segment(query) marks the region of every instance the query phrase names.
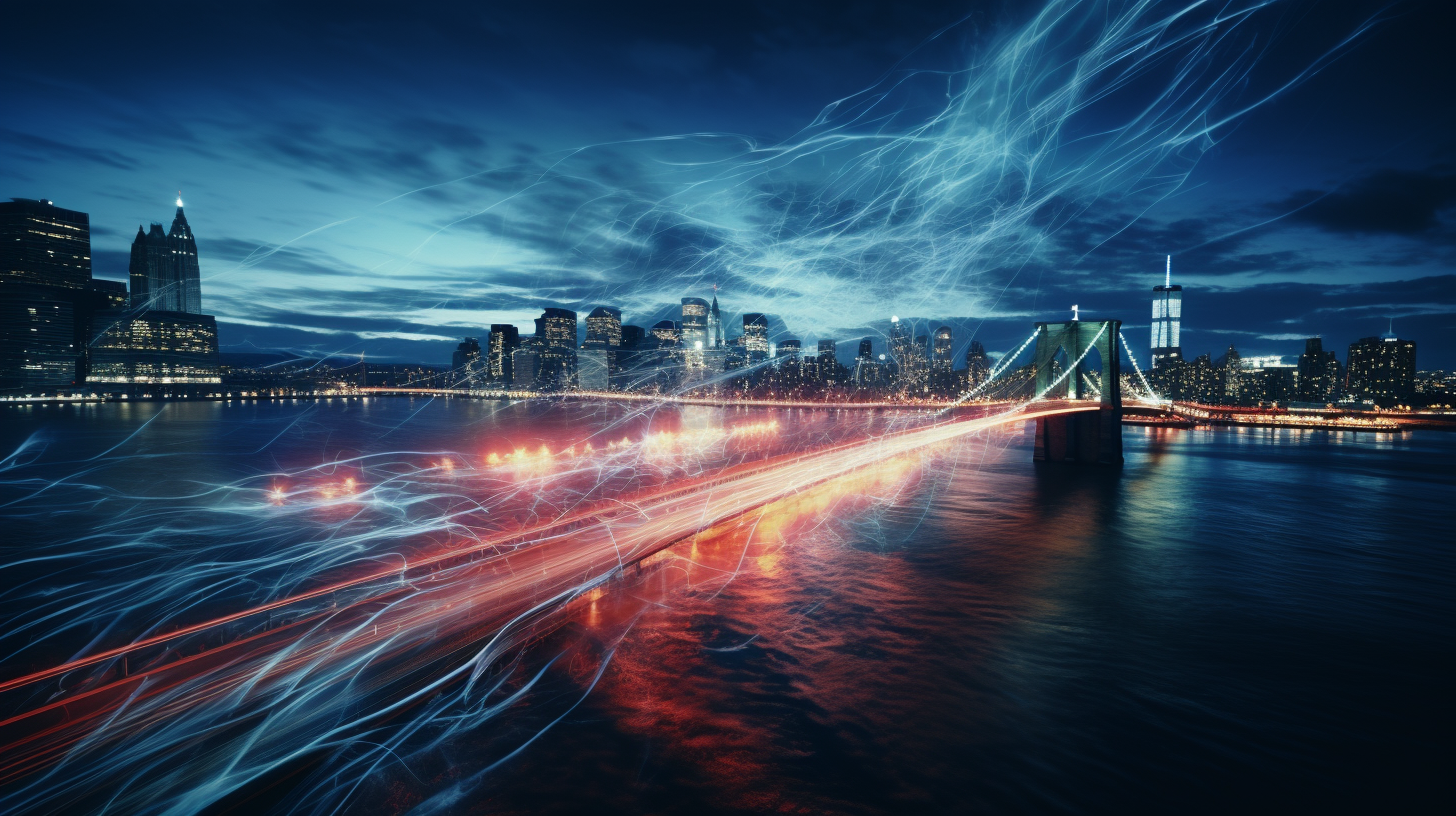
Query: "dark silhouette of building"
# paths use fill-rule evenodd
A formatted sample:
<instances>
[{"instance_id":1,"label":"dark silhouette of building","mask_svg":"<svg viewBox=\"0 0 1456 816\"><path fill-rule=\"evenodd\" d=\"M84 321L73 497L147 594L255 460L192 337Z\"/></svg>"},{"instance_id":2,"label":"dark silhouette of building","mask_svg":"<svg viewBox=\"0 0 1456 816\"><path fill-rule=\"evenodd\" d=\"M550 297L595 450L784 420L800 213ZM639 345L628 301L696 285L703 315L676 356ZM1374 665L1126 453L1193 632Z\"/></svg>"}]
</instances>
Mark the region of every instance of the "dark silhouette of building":
<instances>
[{"instance_id":1,"label":"dark silhouette of building","mask_svg":"<svg viewBox=\"0 0 1456 816\"><path fill-rule=\"evenodd\" d=\"M481 378L485 368L482 356L482 350L477 338L471 337L465 337L452 354L451 369L452 385L467 387L474 387Z\"/></svg>"},{"instance_id":2,"label":"dark silhouette of building","mask_svg":"<svg viewBox=\"0 0 1456 816\"><path fill-rule=\"evenodd\" d=\"M487 374L492 381L499 384L510 385L513 381L512 354L520 345L519 330L514 324L491 324L487 350Z\"/></svg>"},{"instance_id":3,"label":"dark silhouette of building","mask_svg":"<svg viewBox=\"0 0 1456 816\"><path fill-rule=\"evenodd\" d=\"M107 294L92 289L89 215L55 206L52 201L16 198L0 204L0 393L39 394L66 388L78 382L85 369L82 354L92 314L107 304Z\"/></svg>"},{"instance_id":4,"label":"dark silhouette of building","mask_svg":"<svg viewBox=\"0 0 1456 816\"><path fill-rule=\"evenodd\" d=\"M0 392L11 394L39 394L70 386L75 382L78 355L75 337L75 300L70 291L58 287L19 285L0 281Z\"/></svg>"},{"instance_id":5,"label":"dark silhouette of building","mask_svg":"<svg viewBox=\"0 0 1456 816\"><path fill-rule=\"evenodd\" d=\"M1342 386L1341 367L1335 352L1323 350L1321 337L1307 338L1304 353L1300 356L1297 367L1296 399L1303 402L1314 403L1327 403L1337 398L1337 392Z\"/></svg>"},{"instance_id":6,"label":"dark silhouette of building","mask_svg":"<svg viewBox=\"0 0 1456 816\"><path fill-rule=\"evenodd\" d=\"M29 284L79 290L85 290L92 282L89 214L56 207L51 200L12 199L0 204L0 284Z\"/></svg>"},{"instance_id":7,"label":"dark silhouette of building","mask_svg":"<svg viewBox=\"0 0 1456 816\"><path fill-rule=\"evenodd\" d=\"M1217 403L1236 405L1240 403L1244 396L1244 368L1241 355L1231 344L1225 353L1212 363L1217 372L1216 378L1217 388Z\"/></svg>"},{"instance_id":8,"label":"dark silhouette of building","mask_svg":"<svg viewBox=\"0 0 1456 816\"><path fill-rule=\"evenodd\" d=\"M621 328L621 347L628 350L636 350L642 345L646 332L642 327L634 325L623 325Z\"/></svg>"},{"instance_id":9,"label":"dark silhouette of building","mask_svg":"<svg viewBox=\"0 0 1456 816\"><path fill-rule=\"evenodd\" d=\"M720 348L725 346L721 315L716 295L717 288L715 284L708 318L709 348Z\"/></svg>"},{"instance_id":10,"label":"dark silhouette of building","mask_svg":"<svg viewBox=\"0 0 1456 816\"><path fill-rule=\"evenodd\" d=\"M1349 345L1347 369L1347 392L1356 399L1373 401L1383 405L1411 402L1415 394L1416 345L1414 341L1399 339L1392 333L1384 337L1367 337Z\"/></svg>"},{"instance_id":11,"label":"dark silhouette of building","mask_svg":"<svg viewBox=\"0 0 1456 816\"><path fill-rule=\"evenodd\" d=\"M200 270L196 241L184 214L180 196L170 232L164 233L160 224L154 222L148 232L140 227L132 245L129 273L131 285L131 308L201 314L200 285Z\"/></svg>"},{"instance_id":12,"label":"dark silhouette of building","mask_svg":"<svg viewBox=\"0 0 1456 816\"><path fill-rule=\"evenodd\" d=\"M969 390L975 388L982 384L989 378L992 367L990 359L980 341L972 339L966 353L967 386Z\"/></svg>"}]
</instances>

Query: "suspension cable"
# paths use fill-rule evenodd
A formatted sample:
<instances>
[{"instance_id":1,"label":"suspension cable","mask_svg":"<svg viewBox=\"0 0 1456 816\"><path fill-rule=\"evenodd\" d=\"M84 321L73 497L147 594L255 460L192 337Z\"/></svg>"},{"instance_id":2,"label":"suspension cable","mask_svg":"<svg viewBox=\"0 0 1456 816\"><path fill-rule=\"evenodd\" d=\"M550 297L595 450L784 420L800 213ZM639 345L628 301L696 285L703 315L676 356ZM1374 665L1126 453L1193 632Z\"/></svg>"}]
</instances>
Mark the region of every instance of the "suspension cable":
<instances>
[{"instance_id":1,"label":"suspension cable","mask_svg":"<svg viewBox=\"0 0 1456 816\"><path fill-rule=\"evenodd\" d=\"M1121 342L1137 375L1145 390L1155 403L1165 401L1162 397L1153 391L1137 363L1136 359L1126 341L1125 336L1119 335Z\"/></svg>"},{"instance_id":2,"label":"suspension cable","mask_svg":"<svg viewBox=\"0 0 1456 816\"><path fill-rule=\"evenodd\" d=\"M1034 330L1031 334L1016 350L1005 356L992 371L984 382L969 390L944 409L954 408L973 398L989 386L1036 338L1040 330L1039 328Z\"/></svg>"}]
</instances>

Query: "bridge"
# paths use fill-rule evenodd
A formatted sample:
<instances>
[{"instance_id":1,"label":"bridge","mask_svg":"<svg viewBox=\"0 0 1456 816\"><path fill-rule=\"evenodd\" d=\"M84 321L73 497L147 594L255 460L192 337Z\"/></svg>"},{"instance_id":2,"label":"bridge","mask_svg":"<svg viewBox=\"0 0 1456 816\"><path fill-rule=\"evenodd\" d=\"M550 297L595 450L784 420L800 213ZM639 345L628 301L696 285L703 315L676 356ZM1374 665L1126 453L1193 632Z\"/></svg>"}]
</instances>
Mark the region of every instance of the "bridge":
<instances>
[{"instance_id":1,"label":"bridge","mask_svg":"<svg viewBox=\"0 0 1456 816\"><path fill-rule=\"evenodd\" d=\"M976 391L936 408L923 426L745 463L638 495L622 496L522 529L448 543L384 569L320 577L311 589L172 630L93 650L54 665L0 680L0 786L23 785L57 762L91 758L104 766L144 739L149 751L184 752L208 718L189 729L177 723L210 716L298 734L330 733L331 717L357 695L356 678L368 674L372 687L418 705L446 686L477 682L473 653L500 654L552 610L578 599L672 545L776 502L869 466L999 427L1037 422L1036 460L1120 465L1122 405L1118 372L1119 321L1042 323L1018 352L1007 355L977 391L983 391L1034 340L1037 384L1033 398L1019 402L974 402ZM74 790L63 786L31 803L36 813L67 808ZM1095 398L1088 397L1088 356L1101 356L1104 383ZM365 393L470 394L452 389L366 389ZM602 394L590 398L656 399L637 395ZM863 407L907 407L900 403L864 403Z\"/></svg>"}]
</instances>

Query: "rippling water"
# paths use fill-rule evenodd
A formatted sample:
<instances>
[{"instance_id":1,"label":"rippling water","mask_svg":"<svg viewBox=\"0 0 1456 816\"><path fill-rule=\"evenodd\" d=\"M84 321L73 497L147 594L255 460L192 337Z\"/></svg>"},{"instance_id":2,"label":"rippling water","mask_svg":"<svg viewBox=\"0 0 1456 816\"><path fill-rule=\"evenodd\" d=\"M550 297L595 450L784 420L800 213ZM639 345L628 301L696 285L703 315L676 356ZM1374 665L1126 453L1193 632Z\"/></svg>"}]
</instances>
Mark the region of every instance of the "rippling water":
<instances>
[{"instance_id":1,"label":"rippling water","mask_svg":"<svg viewBox=\"0 0 1456 816\"><path fill-rule=\"evenodd\" d=\"M1128 430L1122 471L1032 465L1029 438L1018 432L976 438L821 486L682 543L571 608L526 651L546 674L514 708L486 726L376 768L347 807L354 812L834 813L1214 811L1361 807L1400 812L1433 802L1447 768L1456 571L1450 532L1456 500L1456 435L1363 435L1292 431ZM356 455L391 452L391 463L464 451L478 456L498 440L554 444L605 428L630 432L759 419L758 411L625 418L623 409L373 400L372 404L298 404L142 406L6 410L5 450L30 445L6 470L7 516L39 550L66 545L35 486L79 471L53 499L80 527L97 523L84 504L146 517L144 496L181 496L180 484L233 485ZM896 422L883 414L775 412L786 441L827 440ZM289 784L307 768L226 803L237 811L290 808Z\"/></svg>"}]
</instances>

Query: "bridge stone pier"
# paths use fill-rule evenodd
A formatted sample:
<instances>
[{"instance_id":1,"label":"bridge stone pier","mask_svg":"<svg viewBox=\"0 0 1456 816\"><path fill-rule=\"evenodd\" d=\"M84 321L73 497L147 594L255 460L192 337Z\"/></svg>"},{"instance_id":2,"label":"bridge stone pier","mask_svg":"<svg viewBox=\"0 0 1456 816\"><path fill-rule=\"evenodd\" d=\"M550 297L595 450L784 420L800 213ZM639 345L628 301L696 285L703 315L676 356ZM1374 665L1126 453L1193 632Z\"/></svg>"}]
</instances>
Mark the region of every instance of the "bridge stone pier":
<instances>
[{"instance_id":1,"label":"bridge stone pier","mask_svg":"<svg viewBox=\"0 0 1456 816\"><path fill-rule=\"evenodd\" d=\"M1076 366L1055 389L1045 395L1047 399L1084 399L1088 388L1085 375L1090 368L1085 355L1089 346L1094 347L1101 360L1101 392L1099 410L1037 419L1034 461L1063 462L1082 464L1121 465L1123 461L1121 423L1122 415L1120 357L1120 320L1088 321L1073 320L1063 323L1039 323L1035 353L1036 393L1040 394L1056 380L1051 365L1059 349L1065 352L1067 364Z\"/></svg>"}]
</instances>

